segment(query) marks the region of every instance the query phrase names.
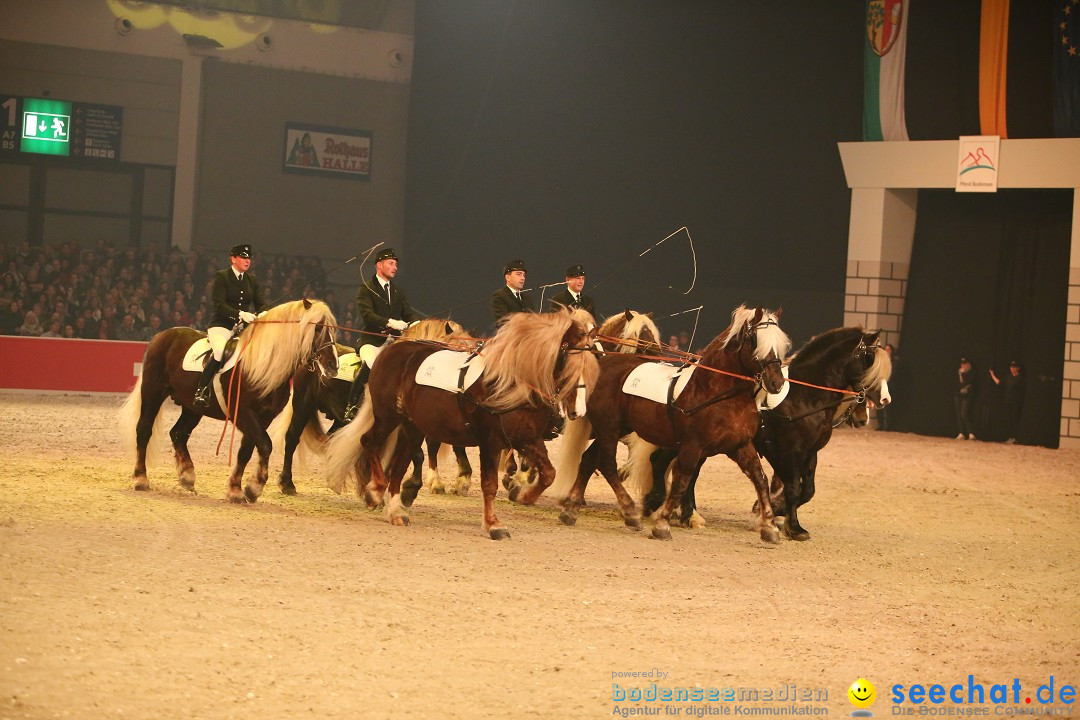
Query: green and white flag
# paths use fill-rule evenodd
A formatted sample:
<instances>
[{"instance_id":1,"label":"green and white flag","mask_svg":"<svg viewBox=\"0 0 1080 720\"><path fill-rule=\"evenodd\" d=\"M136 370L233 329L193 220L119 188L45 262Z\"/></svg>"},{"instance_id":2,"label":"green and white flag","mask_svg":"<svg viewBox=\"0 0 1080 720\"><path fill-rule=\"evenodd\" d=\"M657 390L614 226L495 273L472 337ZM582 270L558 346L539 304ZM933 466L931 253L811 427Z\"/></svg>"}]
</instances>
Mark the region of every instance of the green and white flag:
<instances>
[{"instance_id":1,"label":"green and white flag","mask_svg":"<svg viewBox=\"0 0 1080 720\"><path fill-rule=\"evenodd\" d=\"M903 0L866 0L866 42L864 50L864 96L863 141L908 141L904 107L904 88L908 3Z\"/></svg>"}]
</instances>

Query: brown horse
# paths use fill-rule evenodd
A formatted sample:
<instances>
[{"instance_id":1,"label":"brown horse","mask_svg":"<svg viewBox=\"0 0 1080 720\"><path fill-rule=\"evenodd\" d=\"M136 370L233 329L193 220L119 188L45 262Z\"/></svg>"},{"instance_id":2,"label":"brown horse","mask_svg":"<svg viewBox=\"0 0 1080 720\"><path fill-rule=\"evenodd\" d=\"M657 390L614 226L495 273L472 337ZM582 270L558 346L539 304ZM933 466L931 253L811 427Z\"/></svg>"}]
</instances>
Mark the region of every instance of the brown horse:
<instances>
[{"instance_id":1,"label":"brown horse","mask_svg":"<svg viewBox=\"0 0 1080 720\"><path fill-rule=\"evenodd\" d=\"M228 419L233 419L242 436L234 467L228 479L228 499L233 502L254 501L261 495L266 482L272 443L266 429L289 400L289 382L298 366L309 364L323 378L333 377L338 367L333 333L336 322L328 307L320 301L301 300L274 307L245 329L237 344L238 363L220 376L222 392L230 396ZM180 417L170 431L181 486L193 492L196 478L186 441L203 416L227 419L216 391L207 408L195 409L192 403L201 373L182 368L184 359L192 345L206 335L190 328L176 327L161 332L150 341L145 354L142 373L121 411L120 425L128 443L136 449L135 490L147 490L146 453L155 423L166 397L183 408ZM241 476L255 448L259 453L259 465L254 479L241 491Z\"/></svg>"},{"instance_id":2,"label":"brown horse","mask_svg":"<svg viewBox=\"0 0 1080 720\"><path fill-rule=\"evenodd\" d=\"M649 313L641 313L627 308L623 313L617 313L609 317L600 327L597 333L598 340L606 351L632 354L653 353L661 350L659 330Z\"/></svg>"},{"instance_id":3,"label":"brown horse","mask_svg":"<svg viewBox=\"0 0 1080 720\"><path fill-rule=\"evenodd\" d=\"M585 411L584 404L598 373L597 361L591 353L592 329L567 311L544 314L513 313L480 352L485 367L478 380L462 393L416 383L417 372L425 360L442 347L417 341L398 341L383 351L372 369L365 401L356 419L331 439L326 464L328 484L339 491L349 474L357 474L357 488L370 508L378 507L387 486L391 493L385 509L391 524L404 525L409 521L400 496L401 481L409 461L425 436L445 443L480 447L481 483L484 499L483 528L493 540L510 537L494 510L500 455L511 448L519 450L539 469L537 482L517 489L519 502L532 502L550 483L554 474L542 441L561 405L572 418ZM383 462L388 463L389 479L384 475Z\"/></svg>"},{"instance_id":4,"label":"brown horse","mask_svg":"<svg viewBox=\"0 0 1080 720\"><path fill-rule=\"evenodd\" d=\"M324 414L332 423L328 433L334 433L346 425L344 417L352 384L355 364L342 369L348 371L328 380L322 377L310 367L301 365L293 376L291 400L270 429L276 443L284 446L283 465L278 482L284 494L295 495L296 491L293 481L293 462L298 450L302 449L322 455L328 437L318 413ZM438 318L426 318L411 325L402 334L403 339L428 340L461 344L460 349L472 348L476 344L458 323ZM458 474L454 492L467 494L473 471L463 448L455 447L454 451L458 461ZM433 492L446 492L438 473L437 462L438 442L429 445L427 478ZM420 459L414 461L416 467L413 478L406 484L418 491L421 484L421 467L423 462L422 453ZM335 349L339 360L353 353L353 348L338 344Z\"/></svg>"},{"instance_id":5,"label":"brown horse","mask_svg":"<svg viewBox=\"0 0 1080 720\"><path fill-rule=\"evenodd\" d=\"M600 360L601 374L589 403L587 417L571 424L564 439L565 451L571 454L592 431L596 440L581 456L574 486L562 503L564 510L560 518L567 524L575 523L589 478L598 467L615 492L625 523L639 529L642 517L618 476L615 457L618 440L632 432L653 445L678 450L670 495L656 518L652 533L655 538L671 539L669 518L677 506L690 476L702 458L722 453L734 460L753 483L761 504L756 526L763 540L774 542L780 540L768 498L768 484L752 443L760 418L753 394L758 382L771 392L779 392L785 382L779 363L790 347L790 340L778 326L778 316L760 308L738 307L733 313L731 326L707 346L682 395L666 404L624 393L622 387L630 372L648 360L634 355L610 354Z\"/></svg>"}]
</instances>

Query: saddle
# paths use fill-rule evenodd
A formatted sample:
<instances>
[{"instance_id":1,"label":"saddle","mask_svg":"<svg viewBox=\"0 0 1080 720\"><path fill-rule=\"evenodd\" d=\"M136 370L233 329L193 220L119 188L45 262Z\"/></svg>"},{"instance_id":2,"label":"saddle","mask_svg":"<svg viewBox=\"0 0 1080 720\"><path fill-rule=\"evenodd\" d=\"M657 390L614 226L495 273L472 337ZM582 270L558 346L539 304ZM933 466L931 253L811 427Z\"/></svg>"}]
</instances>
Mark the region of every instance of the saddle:
<instances>
[{"instance_id":1,"label":"saddle","mask_svg":"<svg viewBox=\"0 0 1080 720\"><path fill-rule=\"evenodd\" d=\"M201 373L212 355L212 349L208 339L204 337L198 340L189 348L184 357L182 365L183 370ZM233 336L228 342L223 353L223 360L218 375L230 369L235 365L237 358L235 352L239 336Z\"/></svg>"},{"instance_id":2,"label":"saddle","mask_svg":"<svg viewBox=\"0 0 1080 720\"><path fill-rule=\"evenodd\" d=\"M417 384L441 389L458 394L465 392L473 385L483 372L485 364L483 357L475 353L446 350L441 350L431 354L422 362L416 373L415 380Z\"/></svg>"},{"instance_id":3,"label":"saddle","mask_svg":"<svg viewBox=\"0 0 1080 720\"><path fill-rule=\"evenodd\" d=\"M630 372L621 387L624 393L666 405L675 401L685 389L697 367L696 365L677 365L660 362L647 362L639 365Z\"/></svg>"}]
</instances>

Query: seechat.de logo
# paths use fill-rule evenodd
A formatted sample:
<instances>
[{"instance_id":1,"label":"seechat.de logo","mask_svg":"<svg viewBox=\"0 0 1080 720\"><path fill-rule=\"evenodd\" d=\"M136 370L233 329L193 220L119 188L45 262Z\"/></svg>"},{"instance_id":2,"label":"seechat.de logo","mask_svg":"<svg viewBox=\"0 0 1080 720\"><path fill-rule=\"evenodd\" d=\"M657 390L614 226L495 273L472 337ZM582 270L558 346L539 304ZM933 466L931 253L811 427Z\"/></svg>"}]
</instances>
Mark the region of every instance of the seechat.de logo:
<instances>
[{"instance_id":1,"label":"seechat.de logo","mask_svg":"<svg viewBox=\"0 0 1080 720\"><path fill-rule=\"evenodd\" d=\"M874 685L864 678L858 678L848 689L848 698L851 703L856 709L849 714L853 717L873 717L873 712L868 709L876 701L876 691Z\"/></svg>"}]
</instances>

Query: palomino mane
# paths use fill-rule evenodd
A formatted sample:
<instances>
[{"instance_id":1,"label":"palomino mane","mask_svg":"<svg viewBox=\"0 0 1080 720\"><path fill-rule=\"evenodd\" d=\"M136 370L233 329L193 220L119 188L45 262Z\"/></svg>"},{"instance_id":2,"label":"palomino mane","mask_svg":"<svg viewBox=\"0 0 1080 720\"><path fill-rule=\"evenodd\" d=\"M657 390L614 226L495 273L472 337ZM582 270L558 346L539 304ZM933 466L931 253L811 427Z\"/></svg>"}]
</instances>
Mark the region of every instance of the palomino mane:
<instances>
[{"instance_id":1,"label":"palomino mane","mask_svg":"<svg viewBox=\"0 0 1080 720\"><path fill-rule=\"evenodd\" d=\"M475 340L459 323L443 318L429 317L418 321L402 332L402 339L443 342L453 345L461 344L470 346L475 344Z\"/></svg>"},{"instance_id":2,"label":"palomino mane","mask_svg":"<svg viewBox=\"0 0 1080 720\"><path fill-rule=\"evenodd\" d=\"M270 309L254 323L248 326L240 338L239 347L244 377L258 395L266 395L287 382L299 364L309 361L314 349L313 344L320 325L328 326L331 340L336 321L328 306L321 301L307 301L311 306L306 309L304 299L282 304Z\"/></svg>"},{"instance_id":3,"label":"palomino mane","mask_svg":"<svg viewBox=\"0 0 1080 720\"><path fill-rule=\"evenodd\" d=\"M813 337L785 363L794 368L821 365L831 361L831 356L839 350L846 354L852 353L865 332L862 327L843 327L829 330ZM865 371L860 379L862 386L867 388L876 387L882 382L890 377L892 366L891 359L882 347L877 347L874 352L874 360L870 367Z\"/></svg>"},{"instance_id":4,"label":"palomino mane","mask_svg":"<svg viewBox=\"0 0 1080 720\"><path fill-rule=\"evenodd\" d=\"M757 330L757 346L754 353L755 358L760 361L766 360L771 353L782 360L790 350L791 341L788 335L779 327L777 314L765 309L759 323L772 323ZM731 325L706 347L705 355L709 353L710 349L729 350L739 336L740 332L747 323L752 323L757 309L741 305L733 311ZM712 348L718 343L718 348Z\"/></svg>"},{"instance_id":5,"label":"palomino mane","mask_svg":"<svg viewBox=\"0 0 1080 720\"><path fill-rule=\"evenodd\" d=\"M654 321L646 314L630 310L631 320L626 320L624 313L618 313L607 319L600 328L598 335L605 337L616 337L620 339L638 341L648 332L652 334L653 342L659 347L660 332ZM641 343L627 343L618 345L617 352L631 354L638 352L641 347Z\"/></svg>"},{"instance_id":6,"label":"palomino mane","mask_svg":"<svg viewBox=\"0 0 1080 720\"><path fill-rule=\"evenodd\" d=\"M492 411L507 410L525 405L536 405L538 393L542 398L563 400L573 391L578 378L583 378L590 392L599 373L598 363L590 352L568 352L558 377L554 376L563 337L575 322L584 338L588 330L565 309L552 313L514 313L508 316L493 338L483 347L482 354L485 360L484 381L490 393L483 404Z\"/></svg>"}]
</instances>

